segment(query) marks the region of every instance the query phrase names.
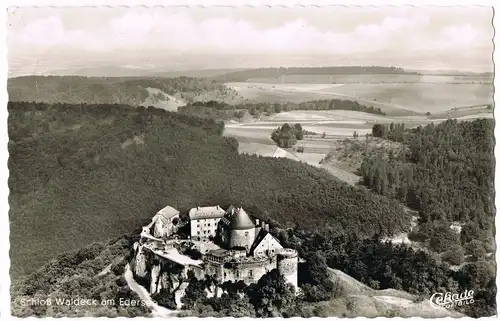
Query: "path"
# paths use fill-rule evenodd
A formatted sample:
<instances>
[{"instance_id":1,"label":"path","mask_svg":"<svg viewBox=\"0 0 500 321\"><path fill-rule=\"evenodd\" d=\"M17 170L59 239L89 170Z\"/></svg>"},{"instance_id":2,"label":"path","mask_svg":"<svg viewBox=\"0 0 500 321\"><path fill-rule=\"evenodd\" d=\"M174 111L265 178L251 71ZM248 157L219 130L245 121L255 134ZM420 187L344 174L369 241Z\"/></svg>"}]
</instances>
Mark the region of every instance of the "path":
<instances>
[{"instance_id":1,"label":"path","mask_svg":"<svg viewBox=\"0 0 500 321\"><path fill-rule=\"evenodd\" d=\"M147 290L142 286L137 283L134 278L131 270L128 263L125 268L124 276L128 286L133 291L145 302L146 306L152 309L152 317L159 317L163 318L168 317L175 317L179 311L168 309L164 307L160 306L152 300Z\"/></svg>"}]
</instances>

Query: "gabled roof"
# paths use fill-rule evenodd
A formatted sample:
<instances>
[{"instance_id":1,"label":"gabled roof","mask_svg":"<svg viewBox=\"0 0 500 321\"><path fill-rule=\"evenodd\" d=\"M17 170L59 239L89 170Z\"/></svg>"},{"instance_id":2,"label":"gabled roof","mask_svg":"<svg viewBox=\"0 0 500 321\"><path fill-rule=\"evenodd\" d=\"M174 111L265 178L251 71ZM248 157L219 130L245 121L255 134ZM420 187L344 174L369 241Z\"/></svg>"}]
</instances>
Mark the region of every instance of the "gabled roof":
<instances>
[{"instance_id":1,"label":"gabled roof","mask_svg":"<svg viewBox=\"0 0 500 321\"><path fill-rule=\"evenodd\" d=\"M179 211L174 208L170 206L167 206L156 213L159 215L167 219L169 219L179 214Z\"/></svg>"},{"instance_id":2,"label":"gabled roof","mask_svg":"<svg viewBox=\"0 0 500 321\"><path fill-rule=\"evenodd\" d=\"M248 215L242 208L238 208L232 216L231 219L230 228L236 230L242 230L255 228L254 224Z\"/></svg>"},{"instance_id":3,"label":"gabled roof","mask_svg":"<svg viewBox=\"0 0 500 321\"><path fill-rule=\"evenodd\" d=\"M256 236L254 242L251 247L249 252L252 253L258 245L259 245L269 232L262 228Z\"/></svg>"},{"instance_id":4,"label":"gabled roof","mask_svg":"<svg viewBox=\"0 0 500 321\"><path fill-rule=\"evenodd\" d=\"M263 229L262 228L256 237L253 244L252 245L249 252L251 253L255 252L254 251L266 237L269 237L273 239L281 246L280 242L270 233L267 231Z\"/></svg>"},{"instance_id":5,"label":"gabled roof","mask_svg":"<svg viewBox=\"0 0 500 321\"><path fill-rule=\"evenodd\" d=\"M224 216L225 212L221 207L217 205L218 206L212 206L202 207L192 208L189 212L189 216L191 220L205 219L214 218L220 218Z\"/></svg>"}]
</instances>

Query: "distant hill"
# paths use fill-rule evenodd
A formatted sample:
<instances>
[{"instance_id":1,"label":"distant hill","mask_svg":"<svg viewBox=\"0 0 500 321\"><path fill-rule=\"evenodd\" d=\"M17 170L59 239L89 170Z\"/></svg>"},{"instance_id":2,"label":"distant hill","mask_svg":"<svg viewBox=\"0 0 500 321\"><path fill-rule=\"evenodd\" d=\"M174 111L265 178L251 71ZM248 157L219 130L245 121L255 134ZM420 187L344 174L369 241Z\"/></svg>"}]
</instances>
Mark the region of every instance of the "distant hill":
<instances>
[{"instance_id":1,"label":"distant hill","mask_svg":"<svg viewBox=\"0 0 500 321\"><path fill-rule=\"evenodd\" d=\"M213 77L215 80L226 82L243 82L249 79L258 78L278 78L282 76L293 75L348 75L371 74L398 74L419 75L419 72L408 72L401 68L395 67L363 66L337 66L333 67L314 67L266 68L248 69L240 71L236 71Z\"/></svg>"},{"instance_id":2,"label":"distant hill","mask_svg":"<svg viewBox=\"0 0 500 321\"><path fill-rule=\"evenodd\" d=\"M135 106L143 105L150 96L150 88L158 90L179 100L187 101L204 100L231 100L239 96L235 91L212 79L206 79L190 77L163 78L145 77L95 77L73 76L25 76L8 79L7 87L10 101L28 101L52 103L67 103L78 104L82 103L97 104L125 104Z\"/></svg>"},{"instance_id":3,"label":"distant hill","mask_svg":"<svg viewBox=\"0 0 500 321\"><path fill-rule=\"evenodd\" d=\"M269 219L284 226L297 226L310 230L326 227L338 232L353 231L361 236L377 233L383 235L396 234L409 228L410 217L397 202L348 185L335 179L325 171L284 158L268 158L238 154L238 144L235 139L222 137L223 125L212 120L192 117L155 108L137 108L121 105L95 105L41 104L13 102L8 104L9 118L9 200L11 273L14 277L31 272L59 253L75 250L96 241L104 241L130 231L145 224L157 210L169 204L185 213L191 206L217 204L224 206L239 204L258 217Z\"/></svg>"},{"instance_id":4,"label":"distant hill","mask_svg":"<svg viewBox=\"0 0 500 321\"><path fill-rule=\"evenodd\" d=\"M58 70L52 70L45 73L46 75L69 76L103 77L166 77L170 78L181 77L191 77L202 78L213 77L227 73L244 69L231 68L233 69L200 69L178 70L172 71L166 70L162 70L162 68L145 68L130 66L101 66L99 67L90 67L75 69L77 68Z\"/></svg>"}]
</instances>

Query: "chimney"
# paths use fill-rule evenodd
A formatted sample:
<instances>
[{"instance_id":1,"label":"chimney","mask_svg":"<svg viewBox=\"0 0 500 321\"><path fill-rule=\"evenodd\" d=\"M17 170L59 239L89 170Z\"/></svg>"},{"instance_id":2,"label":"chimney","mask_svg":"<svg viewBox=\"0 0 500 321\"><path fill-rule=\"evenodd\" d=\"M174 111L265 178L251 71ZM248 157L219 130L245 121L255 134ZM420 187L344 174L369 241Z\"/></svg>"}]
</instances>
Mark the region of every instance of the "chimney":
<instances>
[{"instance_id":1,"label":"chimney","mask_svg":"<svg viewBox=\"0 0 500 321\"><path fill-rule=\"evenodd\" d=\"M264 230L268 232L269 232L269 224L265 224L264 226Z\"/></svg>"},{"instance_id":2,"label":"chimney","mask_svg":"<svg viewBox=\"0 0 500 321\"><path fill-rule=\"evenodd\" d=\"M259 226L260 222L259 223L259 219L255 219L255 225L258 226Z\"/></svg>"},{"instance_id":3,"label":"chimney","mask_svg":"<svg viewBox=\"0 0 500 321\"><path fill-rule=\"evenodd\" d=\"M265 226L265 221L262 221L261 223L261 227L264 228Z\"/></svg>"}]
</instances>

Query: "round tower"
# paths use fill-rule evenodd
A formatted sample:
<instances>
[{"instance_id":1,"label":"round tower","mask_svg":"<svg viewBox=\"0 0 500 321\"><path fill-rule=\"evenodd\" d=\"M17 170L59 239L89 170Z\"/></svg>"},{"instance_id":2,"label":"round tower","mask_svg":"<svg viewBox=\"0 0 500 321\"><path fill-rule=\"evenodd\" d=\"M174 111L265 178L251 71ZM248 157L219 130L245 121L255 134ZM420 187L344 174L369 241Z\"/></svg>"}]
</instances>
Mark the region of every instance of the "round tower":
<instances>
[{"instance_id":1,"label":"round tower","mask_svg":"<svg viewBox=\"0 0 500 321\"><path fill-rule=\"evenodd\" d=\"M255 226L247 214L242 208L238 208L234 214L232 215L229 227L230 229L230 240L229 244L231 248L239 247L249 249L254 242L255 238Z\"/></svg>"},{"instance_id":2,"label":"round tower","mask_svg":"<svg viewBox=\"0 0 500 321\"><path fill-rule=\"evenodd\" d=\"M288 248L284 248L278 253L277 258L277 266L278 270L284 277L286 281L294 286L297 291L298 287L298 254L296 250Z\"/></svg>"}]
</instances>

